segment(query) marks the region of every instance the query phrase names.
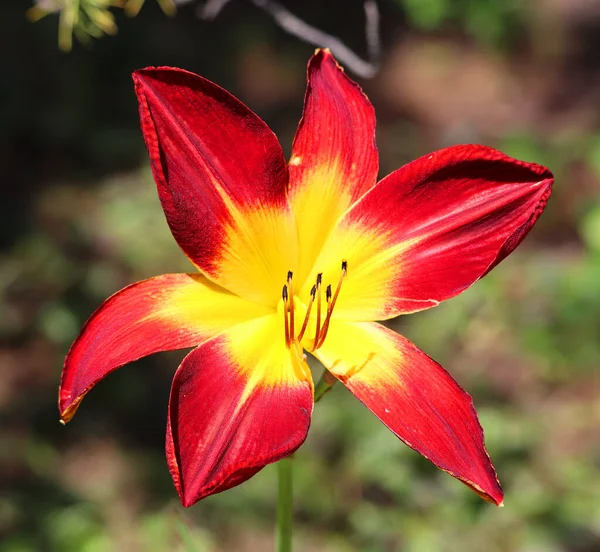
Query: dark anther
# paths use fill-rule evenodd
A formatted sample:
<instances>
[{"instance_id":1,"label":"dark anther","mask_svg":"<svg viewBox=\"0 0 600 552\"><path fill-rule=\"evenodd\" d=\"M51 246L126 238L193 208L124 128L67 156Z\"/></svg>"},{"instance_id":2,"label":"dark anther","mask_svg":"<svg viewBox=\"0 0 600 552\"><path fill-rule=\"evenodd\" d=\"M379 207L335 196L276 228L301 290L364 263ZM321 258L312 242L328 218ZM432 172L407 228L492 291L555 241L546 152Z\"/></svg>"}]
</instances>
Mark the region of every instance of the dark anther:
<instances>
[{"instance_id":1,"label":"dark anther","mask_svg":"<svg viewBox=\"0 0 600 552\"><path fill-rule=\"evenodd\" d=\"M332 296L332 292L331 285L328 285L326 289L326 301L329 302Z\"/></svg>"},{"instance_id":2,"label":"dark anther","mask_svg":"<svg viewBox=\"0 0 600 552\"><path fill-rule=\"evenodd\" d=\"M287 285L284 285L282 291L282 297L284 302L287 302L288 298L288 292Z\"/></svg>"}]
</instances>

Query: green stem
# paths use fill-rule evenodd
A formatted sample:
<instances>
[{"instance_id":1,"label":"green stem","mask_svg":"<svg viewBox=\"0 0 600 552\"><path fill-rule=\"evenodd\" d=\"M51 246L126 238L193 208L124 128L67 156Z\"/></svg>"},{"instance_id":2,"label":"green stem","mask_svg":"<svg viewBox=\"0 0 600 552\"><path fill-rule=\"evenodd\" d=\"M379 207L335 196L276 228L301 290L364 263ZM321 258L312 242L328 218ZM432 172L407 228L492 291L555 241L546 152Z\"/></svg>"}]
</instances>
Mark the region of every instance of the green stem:
<instances>
[{"instance_id":1,"label":"green stem","mask_svg":"<svg viewBox=\"0 0 600 552\"><path fill-rule=\"evenodd\" d=\"M314 403L318 402L324 395L330 391L337 380L325 369L314 390Z\"/></svg>"},{"instance_id":2,"label":"green stem","mask_svg":"<svg viewBox=\"0 0 600 552\"><path fill-rule=\"evenodd\" d=\"M278 467L278 493L277 516L276 552L291 552L292 548L293 495L293 456L281 460L277 463Z\"/></svg>"}]
</instances>

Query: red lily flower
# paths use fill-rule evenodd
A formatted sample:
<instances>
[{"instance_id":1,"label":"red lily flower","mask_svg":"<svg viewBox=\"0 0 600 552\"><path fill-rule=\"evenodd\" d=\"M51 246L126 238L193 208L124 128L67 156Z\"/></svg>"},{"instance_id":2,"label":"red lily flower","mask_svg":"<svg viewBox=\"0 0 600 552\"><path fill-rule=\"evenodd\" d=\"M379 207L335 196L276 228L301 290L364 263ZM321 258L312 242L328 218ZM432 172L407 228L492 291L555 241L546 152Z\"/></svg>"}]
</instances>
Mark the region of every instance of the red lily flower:
<instances>
[{"instance_id":1,"label":"red lily flower","mask_svg":"<svg viewBox=\"0 0 600 552\"><path fill-rule=\"evenodd\" d=\"M468 145L450 147L417 159L377 182L378 162L373 107L357 85L347 77L327 50L318 50L310 61L304 111L287 166L279 142L263 121L229 93L195 74L172 68L147 68L134 73L142 126L160 199L173 236L198 270L195 274L167 274L133 284L110 297L90 318L67 354L58 398L62 421L70 420L85 394L101 379L122 365L154 352L197 346L186 356L174 377L167 419L166 454L173 481L185 506L246 481L266 465L291 454L305 441L313 408L313 383L304 350L312 354L402 441L493 503L502 504L503 496L471 398L442 367L406 339L374 321L426 309L465 290L494 267L520 243L540 215L552 190L553 175L543 166L518 161L486 146Z\"/></svg>"}]
</instances>

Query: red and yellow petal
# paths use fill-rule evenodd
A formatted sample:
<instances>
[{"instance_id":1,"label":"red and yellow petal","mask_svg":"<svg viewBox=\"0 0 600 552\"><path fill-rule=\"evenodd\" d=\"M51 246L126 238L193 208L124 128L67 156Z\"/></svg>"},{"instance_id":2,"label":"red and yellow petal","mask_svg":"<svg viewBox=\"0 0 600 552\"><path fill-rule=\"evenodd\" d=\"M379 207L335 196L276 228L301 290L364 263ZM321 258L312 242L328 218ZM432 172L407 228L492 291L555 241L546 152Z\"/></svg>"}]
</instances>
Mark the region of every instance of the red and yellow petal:
<instances>
[{"instance_id":1,"label":"red and yellow petal","mask_svg":"<svg viewBox=\"0 0 600 552\"><path fill-rule=\"evenodd\" d=\"M263 121L238 100L217 85L195 74L178 69L164 67L143 69L133 74L139 105L142 130L149 153L161 203L173 235L190 260L209 278L238 295L274 306L280 294L276 292L289 269L295 266L297 258L296 237L292 213L287 202L287 170L281 147L275 136Z\"/></svg>"},{"instance_id":2,"label":"red and yellow petal","mask_svg":"<svg viewBox=\"0 0 600 552\"><path fill-rule=\"evenodd\" d=\"M71 419L84 396L97 382L122 365L156 352L191 347L198 344L235 324L264 315L270 311L266 307L241 299L198 274L168 274L142 281L126 287L109 298L90 317L70 349L65 361L59 392L59 408L62 420L66 422Z\"/></svg>"},{"instance_id":3,"label":"red and yellow petal","mask_svg":"<svg viewBox=\"0 0 600 552\"><path fill-rule=\"evenodd\" d=\"M512 251L527 234L542 212L551 192L553 176L545 167L515 160L495 150L482 146L467 145L451 147L418 159L386 177L352 207L333 231L323 249L307 285L317 272L323 272L324 281L337 282L342 258L348 262L348 272L336 306L336 315L347 319L360 320L384 319L430 307L463 291L484 275Z\"/></svg>"},{"instance_id":4,"label":"red and yellow petal","mask_svg":"<svg viewBox=\"0 0 600 552\"><path fill-rule=\"evenodd\" d=\"M167 461L183 506L190 506L202 498L225 490L245 481L265 466L293 453L305 440L310 424L313 405L313 386L310 371L299 349L285 347L282 317L270 315L237 326L205 342L186 357L175 375L171 393L166 443Z\"/></svg>"},{"instance_id":5,"label":"red and yellow petal","mask_svg":"<svg viewBox=\"0 0 600 552\"><path fill-rule=\"evenodd\" d=\"M487 501L502 505L503 493L484 444L483 433L470 397L443 368L405 338L379 324L360 322L350 323L338 322L331 325L325 344L314 353L324 365L400 439L440 468L466 484Z\"/></svg>"},{"instance_id":6,"label":"red and yellow petal","mask_svg":"<svg viewBox=\"0 0 600 552\"><path fill-rule=\"evenodd\" d=\"M310 269L326 237L342 213L365 192L375 185L378 171L378 154L375 139L375 128L376 122L373 107L358 85L347 76L328 50L318 50L308 64L308 81L303 116L294 140L289 167L290 180L289 185L290 202L295 213L300 243L300 272L298 276L302 281Z\"/></svg>"}]
</instances>

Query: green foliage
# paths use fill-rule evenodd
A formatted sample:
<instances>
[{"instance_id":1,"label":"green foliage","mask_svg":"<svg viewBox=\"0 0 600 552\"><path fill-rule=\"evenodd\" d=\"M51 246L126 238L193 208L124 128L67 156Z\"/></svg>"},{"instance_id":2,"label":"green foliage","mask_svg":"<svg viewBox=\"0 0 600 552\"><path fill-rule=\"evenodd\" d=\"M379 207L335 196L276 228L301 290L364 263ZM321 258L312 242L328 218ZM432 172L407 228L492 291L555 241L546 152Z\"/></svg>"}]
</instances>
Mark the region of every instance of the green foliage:
<instances>
[{"instance_id":1,"label":"green foliage","mask_svg":"<svg viewBox=\"0 0 600 552\"><path fill-rule=\"evenodd\" d=\"M412 24L418 29L424 31L431 31L438 30L448 25L456 26L462 29L481 44L499 49L504 49L511 44L511 40L523 27L527 18L527 4L518 0L507 0L503 1L491 0L396 0L404 9L407 16Z\"/></svg>"},{"instance_id":2,"label":"green foliage","mask_svg":"<svg viewBox=\"0 0 600 552\"><path fill-rule=\"evenodd\" d=\"M595 205L589 209L587 213L583 217L581 223L581 235L589 249L600 259L600 205Z\"/></svg>"},{"instance_id":3,"label":"green foliage","mask_svg":"<svg viewBox=\"0 0 600 552\"><path fill-rule=\"evenodd\" d=\"M450 17L452 0L398 0L403 6L407 14L411 21L417 28L425 31L429 31L438 28Z\"/></svg>"}]
</instances>

